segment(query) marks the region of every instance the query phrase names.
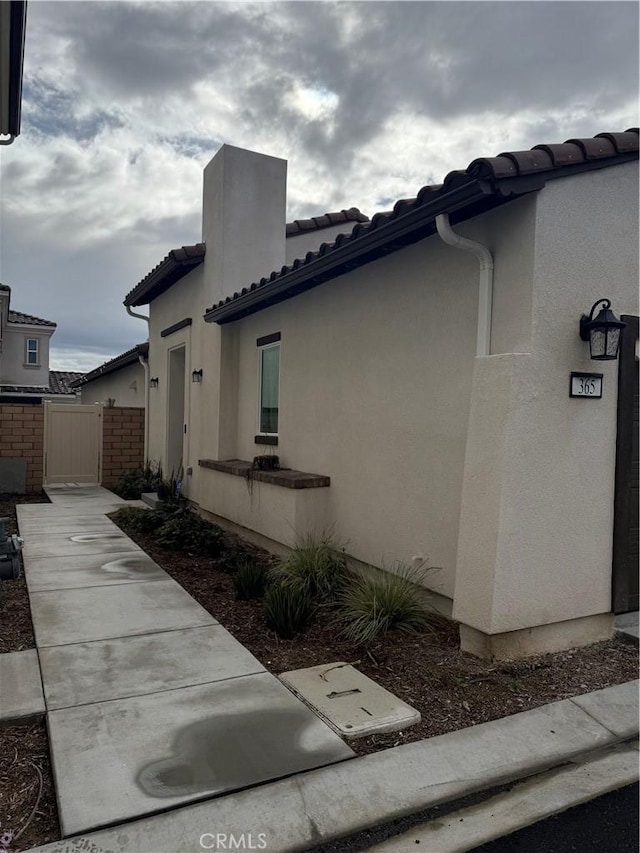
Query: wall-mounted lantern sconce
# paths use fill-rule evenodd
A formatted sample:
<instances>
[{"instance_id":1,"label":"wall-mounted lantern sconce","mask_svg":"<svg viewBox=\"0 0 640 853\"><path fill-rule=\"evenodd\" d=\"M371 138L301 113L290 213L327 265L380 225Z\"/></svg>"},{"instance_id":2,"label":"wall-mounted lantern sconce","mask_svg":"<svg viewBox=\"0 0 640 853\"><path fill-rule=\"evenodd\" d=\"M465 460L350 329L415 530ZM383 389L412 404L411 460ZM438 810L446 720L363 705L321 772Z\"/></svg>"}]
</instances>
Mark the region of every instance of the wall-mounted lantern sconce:
<instances>
[{"instance_id":1,"label":"wall-mounted lantern sconce","mask_svg":"<svg viewBox=\"0 0 640 853\"><path fill-rule=\"evenodd\" d=\"M159 384L159 380L156 376L155 378L150 378L149 383L149 387L152 388L157 388Z\"/></svg>"},{"instance_id":2,"label":"wall-mounted lantern sconce","mask_svg":"<svg viewBox=\"0 0 640 853\"><path fill-rule=\"evenodd\" d=\"M194 370L192 373L192 382L195 383L202 383L203 371L204 370L200 369L198 370Z\"/></svg>"},{"instance_id":3,"label":"wall-mounted lantern sconce","mask_svg":"<svg viewBox=\"0 0 640 853\"><path fill-rule=\"evenodd\" d=\"M594 360L616 360L618 355L621 331L626 325L617 318L610 309L611 303L609 299L600 299L592 306L589 316L583 314L580 319L580 336L582 340L590 342L590 357ZM594 312L600 304L604 305L594 319Z\"/></svg>"}]
</instances>

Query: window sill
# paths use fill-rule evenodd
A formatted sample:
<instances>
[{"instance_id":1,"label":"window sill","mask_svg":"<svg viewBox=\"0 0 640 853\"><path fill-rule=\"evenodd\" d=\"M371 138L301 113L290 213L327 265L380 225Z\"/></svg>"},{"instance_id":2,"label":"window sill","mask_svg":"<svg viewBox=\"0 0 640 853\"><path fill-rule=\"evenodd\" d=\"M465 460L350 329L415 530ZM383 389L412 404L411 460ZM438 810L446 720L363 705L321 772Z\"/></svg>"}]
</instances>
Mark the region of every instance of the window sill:
<instances>
[{"instance_id":1,"label":"window sill","mask_svg":"<svg viewBox=\"0 0 640 853\"><path fill-rule=\"evenodd\" d=\"M201 467L237 476L246 478L250 476L253 481L262 482L291 489L298 489L321 488L330 486L330 477L322 475L302 472L290 469L281 469L273 471L267 471L252 469L251 463L246 461L237 459L222 461L206 459L200 459L197 464Z\"/></svg>"},{"instance_id":2,"label":"window sill","mask_svg":"<svg viewBox=\"0 0 640 853\"><path fill-rule=\"evenodd\" d=\"M254 438L254 443L258 445L278 446L278 435L256 435Z\"/></svg>"}]
</instances>

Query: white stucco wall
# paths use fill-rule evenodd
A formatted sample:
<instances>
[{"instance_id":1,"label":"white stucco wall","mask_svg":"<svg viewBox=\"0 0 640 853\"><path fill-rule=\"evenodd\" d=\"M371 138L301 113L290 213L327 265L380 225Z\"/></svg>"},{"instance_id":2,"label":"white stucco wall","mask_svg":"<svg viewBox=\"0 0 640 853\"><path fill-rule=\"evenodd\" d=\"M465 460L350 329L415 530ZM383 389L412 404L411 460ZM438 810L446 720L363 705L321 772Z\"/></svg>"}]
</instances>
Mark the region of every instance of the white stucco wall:
<instances>
[{"instance_id":1,"label":"white stucco wall","mask_svg":"<svg viewBox=\"0 0 640 853\"><path fill-rule=\"evenodd\" d=\"M435 236L256 315L223 327L203 322L202 315L211 302L209 248L204 264L152 303L150 376L159 376L159 387L149 393L149 457L161 460L166 452L167 352L171 346L186 345L187 355L185 465L194 471L184 482L189 496L208 511L222 516L234 505L232 521L251 527L250 503L240 512L238 502L248 497L245 482L231 483L227 497L221 496L220 485L234 478L198 467L198 458L250 458L266 450L253 442L257 431L257 338L275 331L281 332L280 429L278 452L283 466L332 477L324 498L321 524L330 523L353 557L378 566L422 555L443 569L432 577L432 586L444 595L453 596L461 488L475 346L478 268L475 258L446 246ZM503 235L509 235L508 245L496 260L496 306L513 304L504 335L522 339L530 313L530 262L517 268L525 296L514 302L508 272L526 252L533 223L531 200L521 200L511 209L491 212L481 224L482 236L503 249ZM279 521L270 520L270 532L264 528L264 509L253 519L257 530L279 541L293 539L289 508ZM163 339L159 331L189 316L194 325ZM277 487L254 483L253 505L262 491L278 491ZM190 383L191 370L203 367L203 383ZM313 513L296 511L300 524L312 525ZM478 237L479 224L466 223L464 232Z\"/></svg>"},{"instance_id":2,"label":"white stucco wall","mask_svg":"<svg viewBox=\"0 0 640 853\"><path fill-rule=\"evenodd\" d=\"M637 313L637 167L636 163L550 182L544 189L457 227L462 234L485 242L494 253L495 269L491 356L475 359L478 265L474 257L445 245L435 236L245 319L220 327L201 320L220 288L221 269L211 229L205 262L151 304L150 375L159 377L159 388L150 390L150 458L162 459L166 449L168 350L185 346L185 420L184 465L193 469L184 489L204 509L255 529L272 539L292 541L291 518L312 525L314 499L296 509L291 495L272 496L279 488L256 483L251 496L243 480L198 467L198 459L252 458L266 449L253 441L257 431L257 337L281 332L279 457L283 466L332 477L319 514L356 559L379 566L422 555L443 570L432 578L433 589L455 599L454 617L481 631L494 634L602 613L609 609L617 364L594 364L578 334L578 319L599 296L610 296L616 313ZM603 400L570 400L567 389L571 370L605 373ZM160 330L190 316L194 324L162 339ZM249 274L245 285L273 269L269 263ZM202 384L191 383L191 370L204 369Z\"/></svg>"},{"instance_id":3,"label":"white stucco wall","mask_svg":"<svg viewBox=\"0 0 640 853\"><path fill-rule=\"evenodd\" d=\"M115 406L132 407L145 407L145 384L144 369L141 363L129 365L118 370L92 380L81 386L81 403L86 404L100 402L105 404L109 398L115 399Z\"/></svg>"},{"instance_id":4,"label":"white stucco wall","mask_svg":"<svg viewBox=\"0 0 640 853\"><path fill-rule=\"evenodd\" d=\"M615 314L637 314L638 255L637 162L550 182L536 197L535 242L530 354L478 359L475 372L466 465L453 617L486 633L497 633L608 612L610 607L617 388L617 362L594 362L578 334L578 320L599 297L610 297ZM603 397L600 401L569 398L570 371L603 373Z\"/></svg>"}]
</instances>

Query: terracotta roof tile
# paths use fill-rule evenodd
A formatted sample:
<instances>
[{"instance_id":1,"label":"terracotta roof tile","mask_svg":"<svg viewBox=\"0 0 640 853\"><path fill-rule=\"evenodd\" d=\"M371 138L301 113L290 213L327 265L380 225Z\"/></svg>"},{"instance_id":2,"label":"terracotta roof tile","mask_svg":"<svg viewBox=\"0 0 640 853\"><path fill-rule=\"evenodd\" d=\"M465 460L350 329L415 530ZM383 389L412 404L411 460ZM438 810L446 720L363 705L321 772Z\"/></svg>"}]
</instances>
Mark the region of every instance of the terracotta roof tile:
<instances>
[{"instance_id":1,"label":"terracotta roof tile","mask_svg":"<svg viewBox=\"0 0 640 853\"><path fill-rule=\"evenodd\" d=\"M273 304L303 290L341 274L350 268L373 258L373 250L365 253L366 260L345 262L341 267L338 257L341 252L357 253L354 244L381 229L393 228L402 217L412 218L431 205L429 212L441 201L442 213L461 208L461 202L448 202L449 194L462 193L479 181L485 181L487 195L495 194L498 184L511 182L511 188L505 197L541 188L545 181L587 169L602 168L638 158L638 128L632 128L622 133L602 133L593 138L568 140L564 143L540 144L527 151L505 152L495 157L474 159L464 170L449 171L442 184L423 186L415 198L396 201L393 211L375 214L370 221L360 220L350 233L339 235L333 243L321 245L317 251L308 253L280 270L269 275L213 305L204 316L209 322L228 322L258 310L264 305ZM336 253L335 271L323 270L321 277L310 269L306 278L301 279L299 271L322 260L330 253ZM252 303L220 316L212 316L218 309L236 302L246 295L264 289L264 297L250 297ZM518 190L512 181L538 175L541 183L529 183ZM377 257L403 244L394 236L394 246L383 247L381 234ZM427 233L424 221L415 227L418 235ZM291 284L279 281L293 275L297 278ZM304 229L311 220L298 221L298 227ZM407 244L413 239L403 234ZM282 289L276 293L271 285Z\"/></svg>"},{"instance_id":2,"label":"terracotta roof tile","mask_svg":"<svg viewBox=\"0 0 640 853\"><path fill-rule=\"evenodd\" d=\"M109 360L93 370L85 374L77 374L72 383L72 388L77 388L86 383L102 376L116 371L132 364L138 363L140 355L144 358L148 357L149 345L148 341L137 345L130 349Z\"/></svg>"},{"instance_id":3,"label":"terracotta roof tile","mask_svg":"<svg viewBox=\"0 0 640 853\"><path fill-rule=\"evenodd\" d=\"M365 222L369 221L367 216L362 213L358 208L354 207L347 210L343 210L336 212L330 212L323 215L302 220L295 220L286 224L286 236L291 237L303 233L314 231L348 222Z\"/></svg>"},{"instance_id":4,"label":"terracotta roof tile","mask_svg":"<svg viewBox=\"0 0 640 853\"><path fill-rule=\"evenodd\" d=\"M8 322L19 324L37 325L51 327L56 327L57 323L44 319L40 318L20 312L9 310L7 317Z\"/></svg>"},{"instance_id":5,"label":"terracotta roof tile","mask_svg":"<svg viewBox=\"0 0 640 853\"><path fill-rule=\"evenodd\" d=\"M149 272L127 295L124 300L124 304L132 307L147 304L169 288L194 268L203 262L206 250L204 242L192 245L184 246L171 250L160 263Z\"/></svg>"},{"instance_id":6,"label":"terracotta roof tile","mask_svg":"<svg viewBox=\"0 0 640 853\"><path fill-rule=\"evenodd\" d=\"M70 385L73 381L81 378L83 374L78 372L62 371L49 371L49 383L50 393L59 394L64 394L69 395L74 393L74 389Z\"/></svg>"}]
</instances>

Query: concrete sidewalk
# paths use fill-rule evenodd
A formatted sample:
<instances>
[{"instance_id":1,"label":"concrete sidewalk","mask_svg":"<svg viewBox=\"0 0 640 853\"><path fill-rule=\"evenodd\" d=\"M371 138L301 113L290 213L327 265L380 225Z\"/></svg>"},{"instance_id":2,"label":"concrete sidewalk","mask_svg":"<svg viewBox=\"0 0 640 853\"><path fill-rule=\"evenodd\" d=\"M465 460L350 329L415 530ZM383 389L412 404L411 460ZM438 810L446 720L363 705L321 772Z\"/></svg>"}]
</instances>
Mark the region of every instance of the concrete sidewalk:
<instances>
[{"instance_id":1,"label":"concrete sidewalk","mask_svg":"<svg viewBox=\"0 0 640 853\"><path fill-rule=\"evenodd\" d=\"M613 790L638 778L637 761L630 767L629 750L623 743L637 750L638 718L638 682L630 682L433 738L387 750L261 786L94 833L37 848L37 853L71 853L78 850L108 853L199 853L203 850L262 849L272 853L304 853L320 845L484 791L548 771L602 761L607 762L606 790ZM509 808L502 831L509 832L532 823L532 809L523 807L521 794L516 790L518 817ZM483 839L474 824L471 846L458 834L460 844L443 848L452 851L470 850ZM492 816L499 814L494 799L486 819L490 838L500 834ZM557 809L568 808L566 790ZM435 853L441 848L428 845L428 853ZM415 848L417 836L412 832L411 847ZM407 839L398 838L398 850ZM393 840L386 849L396 850Z\"/></svg>"},{"instance_id":2,"label":"concrete sidewalk","mask_svg":"<svg viewBox=\"0 0 640 853\"><path fill-rule=\"evenodd\" d=\"M21 505L17 509L20 532L25 539L23 557L42 676L53 767L62 832L66 836L132 819L353 757L353 752L190 596L104 515L130 503L97 486L57 486L45 488L52 503Z\"/></svg>"}]
</instances>

